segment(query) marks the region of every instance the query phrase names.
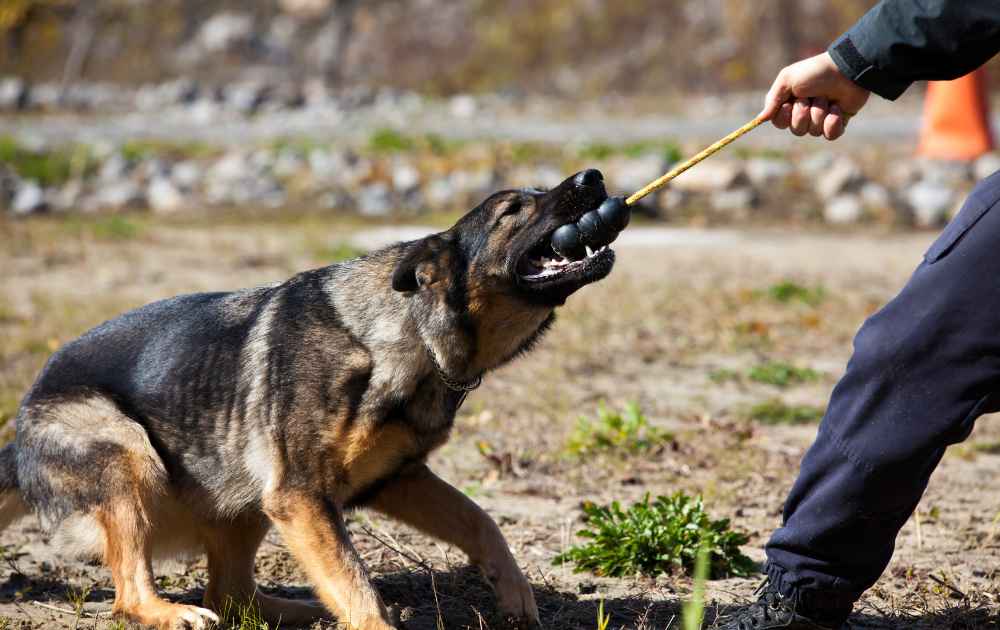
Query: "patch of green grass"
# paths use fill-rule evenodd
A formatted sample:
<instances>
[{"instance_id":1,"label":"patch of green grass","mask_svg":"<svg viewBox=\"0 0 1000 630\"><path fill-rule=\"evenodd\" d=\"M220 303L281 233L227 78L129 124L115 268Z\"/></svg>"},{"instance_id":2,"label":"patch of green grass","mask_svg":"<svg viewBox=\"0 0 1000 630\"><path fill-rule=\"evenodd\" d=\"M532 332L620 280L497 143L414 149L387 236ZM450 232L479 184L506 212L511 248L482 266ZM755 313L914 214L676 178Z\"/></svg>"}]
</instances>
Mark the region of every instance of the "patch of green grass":
<instances>
[{"instance_id":1,"label":"patch of green grass","mask_svg":"<svg viewBox=\"0 0 1000 630\"><path fill-rule=\"evenodd\" d=\"M971 444L973 450L979 453L982 453L994 455L1000 454L1000 441L994 440L995 441L979 442L975 442Z\"/></svg>"},{"instance_id":2,"label":"patch of green grass","mask_svg":"<svg viewBox=\"0 0 1000 630\"><path fill-rule=\"evenodd\" d=\"M82 616L85 604L91 592L91 587L76 587L71 585L67 589L66 595L69 602L73 605L73 609L78 619Z\"/></svg>"},{"instance_id":3,"label":"patch of green grass","mask_svg":"<svg viewBox=\"0 0 1000 630\"><path fill-rule=\"evenodd\" d=\"M369 148L373 151L381 153L390 153L405 152L413 150L416 146L416 140L410 136L391 128L381 128L374 131L369 138Z\"/></svg>"},{"instance_id":4,"label":"patch of green grass","mask_svg":"<svg viewBox=\"0 0 1000 630\"><path fill-rule=\"evenodd\" d=\"M22 178L34 181L42 186L52 186L61 184L73 177L82 177L96 171L97 163L89 149L82 145L72 145L65 147L37 151L28 149L22 146L14 139L3 135L0 139L0 164L5 164Z\"/></svg>"},{"instance_id":5,"label":"patch of green grass","mask_svg":"<svg viewBox=\"0 0 1000 630\"><path fill-rule=\"evenodd\" d=\"M768 361L749 369L748 376L750 380L783 388L792 385L817 381L821 374L809 368L804 368L782 361Z\"/></svg>"},{"instance_id":6,"label":"patch of green grass","mask_svg":"<svg viewBox=\"0 0 1000 630\"><path fill-rule=\"evenodd\" d=\"M789 405L778 399L772 399L752 406L748 414L749 418L765 424L774 425L799 425L815 423L822 419L825 411L818 407L807 405Z\"/></svg>"},{"instance_id":7,"label":"patch of green grass","mask_svg":"<svg viewBox=\"0 0 1000 630\"><path fill-rule=\"evenodd\" d=\"M798 302L806 304L810 306L816 306L822 302L826 297L826 290L823 286L808 287L790 280L785 280L773 285L766 290L766 296L775 301L786 304L794 302Z\"/></svg>"},{"instance_id":8,"label":"patch of green grass","mask_svg":"<svg viewBox=\"0 0 1000 630\"><path fill-rule=\"evenodd\" d=\"M566 450L569 454L580 457L605 452L622 452L634 454L648 451L672 439L672 434L650 425L648 420L636 403L627 403L621 411L610 411L602 401L599 405L597 419L580 416L576 429L567 442Z\"/></svg>"},{"instance_id":9,"label":"patch of green grass","mask_svg":"<svg viewBox=\"0 0 1000 630\"><path fill-rule=\"evenodd\" d=\"M554 559L557 564L573 564L575 572L590 571L600 576L617 577L641 575L656 576L680 570L690 575L694 572L699 551L704 548L709 557L708 576L713 579L734 576L748 576L755 571L755 563L741 552L740 547L749 541L744 534L731 530L728 519L713 520L705 511L702 498L689 496L679 492L669 497L660 496L653 500L648 496L624 510L617 501L602 507L589 502L583 506L585 527L576 534L589 542L572 547Z\"/></svg>"},{"instance_id":10,"label":"patch of green grass","mask_svg":"<svg viewBox=\"0 0 1000 630\"><path fill-rule=\"evenodd\" d=\"M131 162L137 162L149 158L191 159L211 157L223 153L222 149L205 143L194 141L174 141L159 139L135 139L124 142L119 148L122 157Z\"/></svg>"},{"instance_id":11,"label":"patch of green grass","mask_svg":"<svg viewBox=\"0 0 1000 630\"><path fill-rule=\"evenodd\" d=\"M611 620L611 615L605 613L604 599L602 598L599 603L597 614L597 624L596 626L597 630L608 630Z\"/></svg>"},{"instance_id":12,"label":"patch of green grass","mask_svg":"<svg viewBox=\"0 0 1000 630\"><path fill-rule=\"evenodd\" d=\"M709 550L703 545L698 551L695 564L693 591L691 599L684 603L682 611L682 625L684 630L701 630L704 619L705 586L709 576Z\"/></svg>"},{"instance_id":13,"label":"patch of green grass","mask_svg":"<svg viewBox=\"0 0 1000 630\"><path fill-rule=\"evenodd\" d=\"M683 155L679 146L673 143L666 142L636 142L618 145L602 142L596 142L582 146L578 153L578 157L583 160L594 161L604 161L619 155L631 158L636 158L652 154L659 154L669 163L674 163L680 161Z\"/></svg>"},{"instance_id":14,"label":"patch of green grass","mask_svg":"<svg viewBox=\"0 0 1000 630\"><path fill-rule=\"evenodd\" d=\"M740 381L741 375L738 371L727 368L718 368L709 372L709 378L713 383L720 384L733 381Z\"/></svg>"},{"instance_id":15,"label":"patch of green grass","mask_svg":"<svg viewBox=\"0 0 1000 630\"><path fill-rule=\"evenodd\" d=\"M62 225L63 231L78 237L88 236L97 240L110 241L127 241L139 238L145 230L146 226L145 220L123 215L111 215L85 219L77 216L68 217Z\"/></svg>"},{"instance_id":16,"label":"patch of green grass","mask_svg":"<svg viewBox=\"0 0 1000 630\"><path fill-rule=\"evenodd\" d=\"M254 604L242 604L234 602L231 598L227 598L220 615L225 620L228 625L229 630L277 630L278 626L271 627L264 619L259 607Z\"/></svg>"}]
</instances>

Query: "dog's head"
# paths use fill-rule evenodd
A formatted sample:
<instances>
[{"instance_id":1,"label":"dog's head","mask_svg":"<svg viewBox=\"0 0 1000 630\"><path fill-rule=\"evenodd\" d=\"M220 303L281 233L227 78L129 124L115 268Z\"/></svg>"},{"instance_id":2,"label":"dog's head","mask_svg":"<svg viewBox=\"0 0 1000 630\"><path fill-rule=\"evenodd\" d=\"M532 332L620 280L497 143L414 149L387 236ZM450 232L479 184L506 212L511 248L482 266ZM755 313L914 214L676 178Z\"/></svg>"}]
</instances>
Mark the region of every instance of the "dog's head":
<instances>
[{"instance_id":1,"label":"dog's head","mask_svg":"<svg viewBox=\"0 0 1000 630\"><path fill-rule=\"evenodd\" d=\"M602 174L596 170L585 170L569 178L551 190L523 189L495 193L457 222L451 229L408 244L391 278L393 288L408 295L414 306L422 311L420 319L442 322L437 334L452 335L451 345L459 344L456 328L468 338L465 354L478 372L499 365L526 348L547 326L553 310L582 287L608 276L616 258L609 246L590 251L580 260L570 261L557 254L550 245L551 236L557 228L576 221L607 199ZM427 342L434 331L422 331ZM445 353L436 351L439 361Z\"/></svg>"}]
</instances>

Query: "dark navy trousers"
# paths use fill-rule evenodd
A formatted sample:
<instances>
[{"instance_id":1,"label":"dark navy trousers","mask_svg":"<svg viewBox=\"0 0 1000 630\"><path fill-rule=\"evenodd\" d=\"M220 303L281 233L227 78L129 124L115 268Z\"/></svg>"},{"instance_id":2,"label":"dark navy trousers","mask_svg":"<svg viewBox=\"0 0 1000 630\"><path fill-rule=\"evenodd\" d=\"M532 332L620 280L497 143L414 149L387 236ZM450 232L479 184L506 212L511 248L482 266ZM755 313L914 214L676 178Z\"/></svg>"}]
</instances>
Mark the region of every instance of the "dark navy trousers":
<instances>
[{"instance_id":1,"label":"dark navy trousers","mask_svg":"<svg viewBox=\"0 0 1000 630\"><path fill-rule=\"evenodd\" d=\"M863 592L874 584L891 559L897 534L917 505L947 446L967 439L978 416L997 409L995 392L1000 392L1000 207L1000 172L981 182L929 250L902 292L864 324L855 338L854 353L841 380L836 386L816 440L802 461L801 470L784 507L784 523L767 544L768 574L781 591L799 599L803 611L838 624Z\"/></svg>"}]
</instances>

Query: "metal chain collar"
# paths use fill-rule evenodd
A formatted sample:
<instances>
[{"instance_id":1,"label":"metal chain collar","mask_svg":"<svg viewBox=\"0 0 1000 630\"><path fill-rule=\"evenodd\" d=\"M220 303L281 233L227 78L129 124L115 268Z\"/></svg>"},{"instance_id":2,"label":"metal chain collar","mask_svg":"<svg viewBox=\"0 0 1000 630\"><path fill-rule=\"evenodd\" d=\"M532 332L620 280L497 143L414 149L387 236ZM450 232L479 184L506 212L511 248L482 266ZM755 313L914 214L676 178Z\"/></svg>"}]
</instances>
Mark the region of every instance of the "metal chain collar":
<instances>
[{"instance_id":1,"label":"metal chain collar","mask_svg":"<svg viewBox=\"0 0 1000 630\"><path fill-rule=\"evenodd\" d=\"M465 394L478 388L482 383L483 375L480 374L472 380L463 382L452 378L446 373L437 360L434 353L429 346L424 345L430 359L441 381L450 389L456 392L460 392Z\"/></svg>"}]
</instances>

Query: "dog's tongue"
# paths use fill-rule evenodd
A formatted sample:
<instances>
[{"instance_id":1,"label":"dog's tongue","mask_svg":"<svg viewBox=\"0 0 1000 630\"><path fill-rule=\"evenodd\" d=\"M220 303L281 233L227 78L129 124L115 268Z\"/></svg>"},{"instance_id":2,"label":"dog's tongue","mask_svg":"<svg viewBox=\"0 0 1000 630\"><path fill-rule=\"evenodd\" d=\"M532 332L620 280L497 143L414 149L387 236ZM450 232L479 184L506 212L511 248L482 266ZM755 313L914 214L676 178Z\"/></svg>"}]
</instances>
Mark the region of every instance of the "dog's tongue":
<instances>
[{"instance_id":1,"label":"dog's tongue","mask_svg":"<svg viewBox=\"0 0 1000 630\"><path fill-rule=\"evenodd\" d=\"M585 246L588 246L595 250L611 243L629 223L631 211L623 197L609 197L598 208L583 215L576 223L563 225L554 232L551 239L551 246L555 252L571 260L581 260L586 254Z\"/></svg>"}]
</instances>

